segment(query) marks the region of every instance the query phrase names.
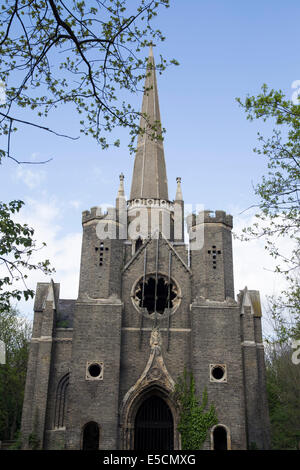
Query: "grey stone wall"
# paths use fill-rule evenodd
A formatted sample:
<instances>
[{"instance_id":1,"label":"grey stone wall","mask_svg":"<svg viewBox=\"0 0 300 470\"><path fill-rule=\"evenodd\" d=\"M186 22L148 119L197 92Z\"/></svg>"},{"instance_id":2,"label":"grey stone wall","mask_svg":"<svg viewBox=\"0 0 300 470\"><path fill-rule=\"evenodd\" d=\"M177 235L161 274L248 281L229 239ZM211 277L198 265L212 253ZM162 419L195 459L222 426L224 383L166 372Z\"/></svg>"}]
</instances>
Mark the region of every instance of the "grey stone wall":
<instances>
[{"instance_id":1,"label":"grey stone wall","mask_svg":"<svg viewBox=\"0 0 300 470\"><path fill-rule=\"evenodd\" d=\"M144 250L141 250L136 256L133 262L126 269L123 275L122 292L124 306L122 323L120 386L120 406L127 391L136 383L146 366L150 353L149 339L154 322L146 312L144 317L141 312L135 307L132 298L132 286L143 276L144 264ZM189 339L191 330L190 316L191 288L191 273L164 240L159 239L159 260L158 267L159 273L168 276L169 266L169 253L172 252L171 277L180 287L180 303L176 311L168 317L158 314L158 323L162 336L162 348L165 364L174 381L183 371L185 366L190 364L190 343ZM156 266L157 240L151 240L146 247L147 252L146 261L147 273L154 273Z\"/></svg>"},{"instance_id":2,"label":"grey stone wall","mask_svg":"<svg viewBox=\"0 0 300 470\"><path fill-rule=\"evenodd\" d=\"M246 431L245 414L243 369L240 339L240 329L239 308L227 305L226 302L211 302L207 301L205 305L198 305L196 301L191 306L192 318L192 355L191 362L198 392L201 397L205 386L207 390L209 403L214 403L217 413L218 422L227 426L230 432L232 449L246 449ZM227 373L227 382L210 382L210 364L217 364L226 365Z\"/></svg>"},{"instance_id":3,"label":"grey stone wall","mask_svg":"<svg viewBox=\"0 0 300 470\"><path fill-rule=\"evenodd\" d=\"M67 328L60 328L55 330L55 337L53 338L52 359L49 383L47 405L47 410L45 424L46 433L45 437L47 437L44 447L51 449L60 449L62 445L62 440L64 440L65 432L59 432L59 429L56 429L55 416L58 412L57 407L59 406L57 393L59 381L70 371L70 365L72 349L72 339L73 329ZM68 405L66 400L64 412L64 427L66 426L67 412L66 406ZM49 434L50 430L56 430L52 434ZM63 413L62 409L60 412Z\"/></svg>"},{"instance_id":4,"label":"grey stone wall","mask_svg":"<svg viewBox=\"0 0 300 470\"><path fill-rule=\"evenodd\" d=\"M261 317L255 317L252 312L250 307L244 306L244 312L241 316L243 363L246 409L247 437L248 448L268 449L270 445L270 435L268 409L266 390L265 368L263 346L262 342L261 321Z\"/></svg>"},{"instance_id":5,"label":"grey stone wall","mask_svg":"<svg viewBox=\"0 0 300 470\"><path fill-rule=\"evenodd\" d=\"M30 347L28 366L23 408L21 432L22 432L23 447L28 449L29 443L29 436L33 435L40 448L44 448L44 437L49 380L52 357L52 341L55 316L54 304L53 300L48 301L44 296L43 301L43 306L44 310L35 312L33 333L40 336L33 336ZM44 293L39 292L39 286L36 295L43 295Z\"/></svg>"},{"instance_id":6,"label":"grey stone wall","mask_svg":"<svg viewBox=\"0 0 300 470\"><path fill-rule=\"evenodd\" d=\"M199 241L202 238L203 246L198 250L191 250L191 267L193 274L193 298L199 295L208 299L222 301L229 297L234 298L233 272L232 257L232 238L231 234L232 222L232 217L227 215L222 211L216 211L215 217L210 216L209 210L199 215L199 222L195 221L192 229L190 229L190 234L198 232Z\"/></svg>"},{"instance_id":7,"label":"grey stone wall","mask_svg":"<svg viewBox=\"0 0 300 470\"><path fill-rule=\"evenodd\" d=\"M91 421L97 422L100 428L100 449L117 449L118 417L118 398L120 353L121 319L122 306L120 301L110 301L109 299L100 303L90 304L77 302L74 323L72 358L70 368L70 383L67 426L67 449L77 449L81 448L82 431L85 424ZM103 380L86 380L86 369L87 361L98 361L104 364Z\"/></svg>"}]
</instances>

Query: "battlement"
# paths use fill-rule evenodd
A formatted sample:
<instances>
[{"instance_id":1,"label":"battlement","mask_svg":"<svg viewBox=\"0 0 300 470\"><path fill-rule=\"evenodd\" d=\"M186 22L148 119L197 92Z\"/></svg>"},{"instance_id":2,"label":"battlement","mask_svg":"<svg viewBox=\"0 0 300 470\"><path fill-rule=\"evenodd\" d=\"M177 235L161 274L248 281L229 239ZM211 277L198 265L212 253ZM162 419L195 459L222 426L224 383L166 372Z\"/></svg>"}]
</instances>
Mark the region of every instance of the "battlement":
<instances>
[{"instance_id":1,"label":"battlement","mask_svg":"<svg viewBox=\"0 0 300 470\"><path fill-rule=\"evenodd\" d=\"M82 223L86 223L87 222L95 219L98 220L106 219L107 220L116 220L116 211L115 207L109 207L108 206L107 211L103 212L101 207L99 206L95 206L90 209L90 211L87 210L82 212Z\"/></svg>"},{"instance_id":2,"label":"battlement","mask_svg":"<svg viewBox=\"0 0 300 470\"><path fill-rule=\"evenodd\" d=\"M196 214L191 214L187 216L187 222L188 228L190 228L203 223L221 223L232 228L233 226L233 219L232 215L226 214L225 211L218 210L214 211L209 210L205 210L199 212L196 217Z\"/></svg>"}]
</instances>

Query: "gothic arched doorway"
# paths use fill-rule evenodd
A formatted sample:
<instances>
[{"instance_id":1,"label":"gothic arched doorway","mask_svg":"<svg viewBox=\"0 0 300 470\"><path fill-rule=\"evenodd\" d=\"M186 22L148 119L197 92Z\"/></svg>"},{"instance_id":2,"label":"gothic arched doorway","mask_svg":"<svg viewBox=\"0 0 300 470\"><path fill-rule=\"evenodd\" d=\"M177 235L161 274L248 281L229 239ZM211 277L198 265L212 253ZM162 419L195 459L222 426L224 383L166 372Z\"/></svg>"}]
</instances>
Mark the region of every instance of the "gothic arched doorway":
<instances>
[{"instance_id":1,"label":"gothic arched doorway","mask_svg":"<svg viewBox=\"0 0 300 470\"><path fill-rule=\"evenodd\" d=\"M166 402L157 395L153 395L143 401L137 412L135 420L134 445L134 450L173 450L174 446L174 427L172 414L170 409Z\"/></svg>"},{"instance_id":2,"label":"gothic arched doorway","mask_svg":"<svg viewBox=\"0 0 300 470\"><path fill-rule=\"evenodd\" d=\"M97 423L95 422L90 422L85 425L83 432L82 449L85 450L98 450L99 448L99 427Z\"/></svg>"}]
</instances>

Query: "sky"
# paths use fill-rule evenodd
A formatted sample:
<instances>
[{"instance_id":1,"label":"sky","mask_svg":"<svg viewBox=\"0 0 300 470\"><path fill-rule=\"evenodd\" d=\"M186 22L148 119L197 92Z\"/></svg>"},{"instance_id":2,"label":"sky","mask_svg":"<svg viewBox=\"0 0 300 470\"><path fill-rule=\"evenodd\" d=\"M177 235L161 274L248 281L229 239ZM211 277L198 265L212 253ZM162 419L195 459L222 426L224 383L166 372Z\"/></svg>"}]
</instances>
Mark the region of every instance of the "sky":
<instances>
[{"instance_id":1,"label":"sky","mask_svg":"<svg viewBox=\"0 0 300 470\"><path fill-rule=\"evenodd\" d=\"M170 199L175 197L177 176L181 176L184 200L188 204L204 204L206 209L226 211L234 216L234 231L239 233L242 228L253 221L253 210L246 210L258 202L253 189L266 171L266 161L252 151L257 144L257 132L270 133L270 126L248 121L235 99L258 94L264 82L274 89L282 89L288 98L292 98L293 82L300 79L299 29L300 3L295 0L255 0L249 1L227 0L171 0L169 9L162 8L154 24L163 31L167 39L154 48L154 57L176 58L181 65L171 67L157 77L162 124L167 130L164 144ZM48 246L38 253L40 258L49 258L56 271L53 277L56 282L61 282L61 298L77 298L81 242L81 212L93 206L114 204L121 171L125 176L125 190L129 197L134 156L129 154L127 146L130 137L124 129L116 134L121 137L121 146L103 151L92 138L82 137L74 142L35 129L21 128L12 141L12 153L20 160L38 161L53 158L46 165L18 165L11 161L4 162L0 169L0 196L2 200L21 199L26 203L19 219L34 227L38 243L46 242ZM266 296L278 293L283 285L283 280L273 274L274 262L265 252L263 239L247 243L234 240L234 261L235 293L245 287L260 290L263 303L266 307ZM68 109L59 109L48 121L56 131L77 135L73 112ZM28 284L34 289L36 282L47 280L39 273L33 273ZM22 312L32 316L32 301L19 305ZM141 107L142 95L133 95L132 103Z\"/></svg>"}]
</instances>

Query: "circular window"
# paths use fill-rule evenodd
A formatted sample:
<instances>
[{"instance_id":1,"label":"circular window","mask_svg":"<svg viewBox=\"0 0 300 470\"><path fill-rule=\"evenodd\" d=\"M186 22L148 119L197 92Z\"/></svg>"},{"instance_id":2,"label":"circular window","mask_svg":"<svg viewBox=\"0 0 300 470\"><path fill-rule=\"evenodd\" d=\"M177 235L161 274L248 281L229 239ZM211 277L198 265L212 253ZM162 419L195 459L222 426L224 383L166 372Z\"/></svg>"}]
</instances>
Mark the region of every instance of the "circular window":
<instances>
[{"instance_id":1,"label":"circular window","mask_svg":"<svg viewBox=\"0 0 300 470\"><path fill-rule=\"evenodd\" d=\"M150 316L155 313L159 314L159 316L172 313L177 309L180 299L178 293L178 289L177 285L173 280L169 280L168 277L160 274L156 278L155 274L150 274L145 279L143 278L136 283L133 294L133 300L136 307L148 316Z\"/></svg>"},{"instance_id":2,"label":"circular window","mask_svg":"<svg viewBox=\"0 0 300 470\"><path fill-rule=\"evenodd\" d=\"M226 379L226 371L225 366L221 365L212 365L211 368L211 377L213 381L225 381Z\"/></svg>"},{"instance_id":3,"label":"circular window","mask_svg":"<svg viewBox=\"0 0 300 470\"><path fill-rule=\"evenodd\" d=\"M100 364L94 363L88 367L88 371L91 377L95 378L100 376L102 368L101 368Z\"/></svg>"}]
</instances>

